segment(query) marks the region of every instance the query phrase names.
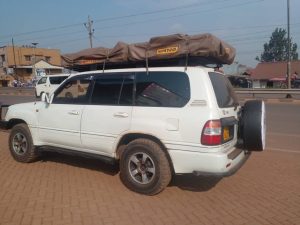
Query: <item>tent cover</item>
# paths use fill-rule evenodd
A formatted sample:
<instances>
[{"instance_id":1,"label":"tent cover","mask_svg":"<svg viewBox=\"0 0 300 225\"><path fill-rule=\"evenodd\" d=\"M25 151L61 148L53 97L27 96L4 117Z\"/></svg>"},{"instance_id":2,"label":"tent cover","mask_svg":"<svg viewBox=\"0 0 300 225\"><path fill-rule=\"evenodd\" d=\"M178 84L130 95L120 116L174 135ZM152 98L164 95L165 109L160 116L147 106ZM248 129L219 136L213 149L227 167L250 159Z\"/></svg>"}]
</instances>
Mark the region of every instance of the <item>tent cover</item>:
<instances>
[{"instance_id":1,"label":"tent cover","mask_svg":"<svg viewBox=\"0 0 300 225\"><path fill-rule=\"evenodd\" d=\"M140 62L161 62L166 60L179 59L189 60L191 58L204 60L211 63L218 64L231 64L234 60L235 54L235 50L233 47L221 40L211 34L188 35L184 34L173 34L175 35L161 36L151 38L148 42L129 44L123 42L119 42L112 48L104 48L102 47L86 49L75 53L62 55L63 66L70 67L77 65L102 64L106 63L111 65L124 64L128 63L132 64Z\"/></svg>"}]
</instances>

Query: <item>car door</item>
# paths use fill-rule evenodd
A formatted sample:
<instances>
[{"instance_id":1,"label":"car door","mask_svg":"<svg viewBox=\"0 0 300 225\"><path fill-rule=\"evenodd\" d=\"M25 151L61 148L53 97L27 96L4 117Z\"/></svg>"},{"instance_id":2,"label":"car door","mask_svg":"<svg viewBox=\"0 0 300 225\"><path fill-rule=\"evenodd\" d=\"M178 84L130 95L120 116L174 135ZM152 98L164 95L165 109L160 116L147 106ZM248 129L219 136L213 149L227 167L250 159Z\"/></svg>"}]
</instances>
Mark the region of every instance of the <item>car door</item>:
<instances>
[{"instance_id":1,"label":"car door","mask_svg":"<svg viewBox=\"0 0 300 225\"><path fill-rule=\"evenodd\" d=\"M114 152L113 147L118 137L124 133L129 129L130 125L132 111L134 78L132 74L111 74L107 75L100 75L94 81L94 87L91 96L91 103L85 107L83 112L81 126L81 136L83 148L85 148L109 156L113 156Z\"/></svg>"},{"instance_id":2,"label":"car door","mask_svg":"<svg viewBox=\"0 0 300 225\"><path fill-rule=\"evenodd\" d=\"M42 108L39 109L39 131L40 141L47 145L68 148L81 148L80 131L80 122L83 110L85 106L88 102L90 86L91 80L89 76L79 76L72 78L68 81L54 93L53 102L50 104L45 103Z\"/></svg>"}]
</instances>

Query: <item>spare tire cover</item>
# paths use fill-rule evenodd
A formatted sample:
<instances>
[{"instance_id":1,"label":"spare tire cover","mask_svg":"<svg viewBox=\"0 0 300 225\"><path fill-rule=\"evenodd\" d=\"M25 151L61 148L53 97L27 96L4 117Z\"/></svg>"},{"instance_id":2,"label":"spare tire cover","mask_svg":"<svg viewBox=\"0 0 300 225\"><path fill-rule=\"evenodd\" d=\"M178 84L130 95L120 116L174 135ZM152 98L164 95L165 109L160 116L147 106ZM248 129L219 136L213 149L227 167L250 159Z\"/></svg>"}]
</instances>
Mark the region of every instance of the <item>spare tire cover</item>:
<instances>
[{"instance_id":1,"label":"spare tire cover","mask_svg":"<svg viewBox=\"0 0 300 225\"><path fill-rule=\"evenodd\" d=\"M250 100L252 101L247 101L244 105L244 107L242 117L242 127L243 125L242 129L244 148L251 151L261 151L265 149L266 137L266 116L265 105L264 101L260 100Z\"/></svg>"}]
</instances>

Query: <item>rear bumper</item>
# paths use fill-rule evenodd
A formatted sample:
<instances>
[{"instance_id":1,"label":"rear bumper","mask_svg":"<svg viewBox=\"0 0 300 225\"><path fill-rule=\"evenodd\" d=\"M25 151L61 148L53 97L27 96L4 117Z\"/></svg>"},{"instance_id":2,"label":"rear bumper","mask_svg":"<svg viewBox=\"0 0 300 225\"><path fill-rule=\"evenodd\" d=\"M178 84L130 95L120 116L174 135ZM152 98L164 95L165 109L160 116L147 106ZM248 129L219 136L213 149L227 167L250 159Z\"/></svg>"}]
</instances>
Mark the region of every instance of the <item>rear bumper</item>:
<instances>
[{"instance_id":1,"label":"rear bumper","mask_svg":"<svg viewBox=\"0 0 300 225\"><path fill-rule=\"evenodd\" d=\"M188 151L168 150L173 163L174 170L176 174L192 173L196 175L219 176L229 176L235 173L246 161L249 158L250 154L242 149L233 148L229 151L224 153L222 152L214 153L192 152Z\"/></svg>"},{"instance_id":2,"label":"rear bumper","mask_svg":"<svg viewBox=\"0 0 300 225\"><path fill-rule=\"evenodd\" d=\"M193 174L197 176L212 176L223 177L230 176L236 173L244 164L250 156L251 152L244 152L245 156L246 157L241 156L239 156L243 158L241 159L234 160L236 161L233 166L232 164L229 169L229 170L224 171L219 173L208 173L200 171L193 171ZM242 154L244 153L239 153Z\"/></svg>"}]
</instances>

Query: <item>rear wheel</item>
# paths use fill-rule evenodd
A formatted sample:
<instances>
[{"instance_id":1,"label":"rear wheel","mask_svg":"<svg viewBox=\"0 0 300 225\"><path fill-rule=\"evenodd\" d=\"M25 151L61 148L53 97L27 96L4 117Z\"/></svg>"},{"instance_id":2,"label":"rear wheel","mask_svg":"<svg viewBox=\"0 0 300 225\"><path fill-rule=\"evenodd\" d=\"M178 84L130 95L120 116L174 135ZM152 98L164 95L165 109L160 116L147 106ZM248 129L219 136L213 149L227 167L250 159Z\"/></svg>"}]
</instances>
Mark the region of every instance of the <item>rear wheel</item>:
<instances>
[{"instance_id":1,"label":"rear wheel","mask_svg":"<svg viewBox=\"0 0 300 225\"><path fill-rule=\"evenodd\" d=\"M121 156L120 163L120 177L125 186L134 191L140 193L148 195L153 195L158 193L164 189L169 183L171 179L171 171L169 163L165 153L158 144L150 140L146 139L136 139L128 144Z\"/></svg>"},{"instance_id":2,"label":"rear wheel","mask_svg":"<svg viewBox=\"0 0 300 225\"><path fill-rule=\"evenodd\" d=\"M30 131L27 125L23 123L22 124L18 124L13 127L10 134L9 139L9 146L10 152L13 157L16 161L28 163L33 161L36 160L37 156L37 152L33 144L33 143Z\"/></svg>"}]
</instances>

